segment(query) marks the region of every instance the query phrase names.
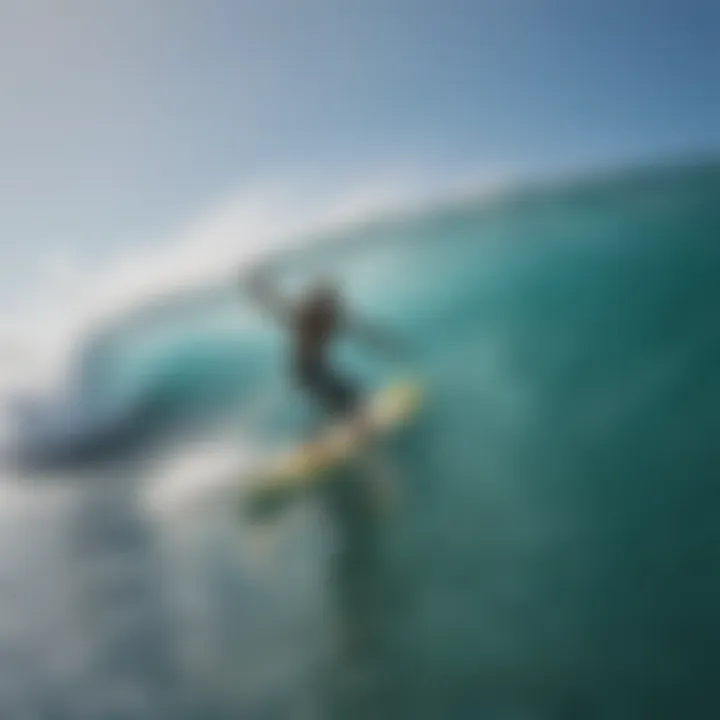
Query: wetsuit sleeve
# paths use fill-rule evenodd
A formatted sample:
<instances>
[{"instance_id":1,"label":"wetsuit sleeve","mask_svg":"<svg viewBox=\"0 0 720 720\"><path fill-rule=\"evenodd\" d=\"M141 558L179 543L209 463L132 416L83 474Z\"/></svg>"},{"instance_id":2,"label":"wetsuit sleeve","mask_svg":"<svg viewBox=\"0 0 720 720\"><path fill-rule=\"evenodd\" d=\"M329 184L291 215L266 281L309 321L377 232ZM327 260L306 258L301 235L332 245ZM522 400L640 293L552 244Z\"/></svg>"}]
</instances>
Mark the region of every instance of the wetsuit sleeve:
<instances>
[{"instance_id":1,"label":"wetsuit sleeve","mask_svg":"<svg viewBox=\"0 0 720 720\"><path fill-rule=\"evenodd\" d=\"M366 322L362 319L355 317L349 317L345 316L343 320L343 326L346 333L355 339L377 350L387 354L395 356L399 355L404 356L408 354L408 349L406 343L399 338L396 334L377 324Z\"/></svg>"},{"instance_id":2,"label":"wetsuit sleeve","mask_svg":"<svg viewBox=\"0 0 720 720\"><path fill-rule=\"evenodd\" d=\"M263 276L258 274L251 276L245 280L244 285L247 290L254 301L277 320L285 324L293 324L294 312L293 304L289 301L278 291L276 287Z\"/></svg>"}]
</instances>

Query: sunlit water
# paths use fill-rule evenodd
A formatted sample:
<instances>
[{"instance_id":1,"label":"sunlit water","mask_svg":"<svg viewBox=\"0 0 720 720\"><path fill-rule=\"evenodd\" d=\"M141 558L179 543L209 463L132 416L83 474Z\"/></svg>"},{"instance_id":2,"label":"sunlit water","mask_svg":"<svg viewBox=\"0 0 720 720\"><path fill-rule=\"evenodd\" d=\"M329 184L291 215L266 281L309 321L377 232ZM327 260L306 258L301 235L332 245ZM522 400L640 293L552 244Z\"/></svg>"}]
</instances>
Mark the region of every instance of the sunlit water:
<instances>
[{"instance_id":1,"label":"sunlit water","mask_svg":"<svg viewBox=\"0 0 720 720\"><path fill-rule=\"evenodd\" d=\"M193 308L123 328L91 342L78 368L76 405L121 427L72 478L5 482L0 513L0 718L519 718L711 718L720 708L714 689L720 624L718 461L720 217L720 167L708 165L652 170L510 194L506 197L369 225L287 259L288 283L328 271L343 280L351 306L401 332L412 346L412 360L384 358L348 344L337 361L369 387L412 372L429 390L422 416L364 467L322 496L301 498L264 525L250 522L220 480L241 478L257 458L296 435L308 420L302 399L283 383L282 337L275 329L236 321L248 309L233 291L221 288ZM397 480L395 511L382 514L357 478L378 471Z\"/></svg>"}]
</instances>

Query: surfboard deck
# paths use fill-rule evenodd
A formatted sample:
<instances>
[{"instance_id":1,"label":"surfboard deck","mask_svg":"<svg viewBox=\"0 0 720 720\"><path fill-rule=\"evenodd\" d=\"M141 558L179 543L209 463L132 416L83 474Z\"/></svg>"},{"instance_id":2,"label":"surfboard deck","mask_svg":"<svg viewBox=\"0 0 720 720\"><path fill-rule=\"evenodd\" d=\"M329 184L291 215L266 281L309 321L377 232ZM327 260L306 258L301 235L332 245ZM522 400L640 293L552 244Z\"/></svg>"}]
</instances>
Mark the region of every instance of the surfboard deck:
<instances>
[{"instance_id":1,"label":"surfboard deck","mask_svg":"<svg viewBox=\"0 0 720 720\"><path fill-rule=\"evenodd\" d=\"M331 471L339 469L346 463L359 456L367 445L378 438L386 436L407 423L419 410L422 397L422 388L418 382L406 381L392 384L374 393L357 416L328 427L316 439L303 443L269 458L246 483L243 503L252 513L270 509L296 493L312 488L323 481Z\"/></svg>"}]
</instances>

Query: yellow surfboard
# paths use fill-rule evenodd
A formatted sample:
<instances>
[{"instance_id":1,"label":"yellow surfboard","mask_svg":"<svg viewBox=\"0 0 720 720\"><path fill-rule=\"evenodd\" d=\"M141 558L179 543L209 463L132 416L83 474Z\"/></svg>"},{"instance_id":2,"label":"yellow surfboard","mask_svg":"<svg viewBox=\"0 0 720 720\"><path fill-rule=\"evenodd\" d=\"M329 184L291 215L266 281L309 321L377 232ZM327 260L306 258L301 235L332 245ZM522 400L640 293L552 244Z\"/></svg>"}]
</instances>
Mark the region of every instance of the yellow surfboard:
<instances>
[{"instance_id":1,"label":"yellow surfboard","mask_svg":"<svg viewBox=\"0 0 720 720\"><path fill-rule=\"evenodd\" d=\"M418 411L422 398L422 391L419 383L408 381L393 384L375 393L358 416L330 427L317 438L269 458L246 484L245 504L249 507L258 509L279 503L295 493L312 487L323 480L327 473L358 456L369 442L376 438L384 436L408 422Z\"/></svg>"}]
</instances>

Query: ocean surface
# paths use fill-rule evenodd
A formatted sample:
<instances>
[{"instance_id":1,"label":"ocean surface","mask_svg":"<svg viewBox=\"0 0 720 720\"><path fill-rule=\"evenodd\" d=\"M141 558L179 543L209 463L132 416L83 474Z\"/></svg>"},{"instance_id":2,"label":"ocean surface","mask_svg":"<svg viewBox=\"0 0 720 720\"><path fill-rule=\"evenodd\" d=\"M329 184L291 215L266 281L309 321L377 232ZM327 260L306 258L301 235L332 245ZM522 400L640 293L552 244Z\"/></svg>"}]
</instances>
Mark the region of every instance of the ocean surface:
<instances>
[{"instance_id":1,"label":"ocean surface","mask_svg":"<svg viewBox=\"0 0 720 720\"><path fill-rule=\"evenodd\" d=\"M720 164L708 162L642 168L520 186L514 190L378 218L309 241L278 260L278 274L289 294L317 275L338 279L354 312L400 334L411 349L406 356L386 357L349 339L338 348L337 364L368 391L400 377L417 377L428 392L418 420L316 495L298 498L261 523L242 512L242 484L257 461L301 437L317 416L287 379L283 333L260 316L233 286L220 284L137 311L82 340L61 394L16 410L14 442L5 453L0 511L0 719L177 720L360 718L531 720L559 719L654 720L720 716L717 682L720 659ZM381 476L396 503L382 511L371 491Z\"/></svg>"}]
</instances>

